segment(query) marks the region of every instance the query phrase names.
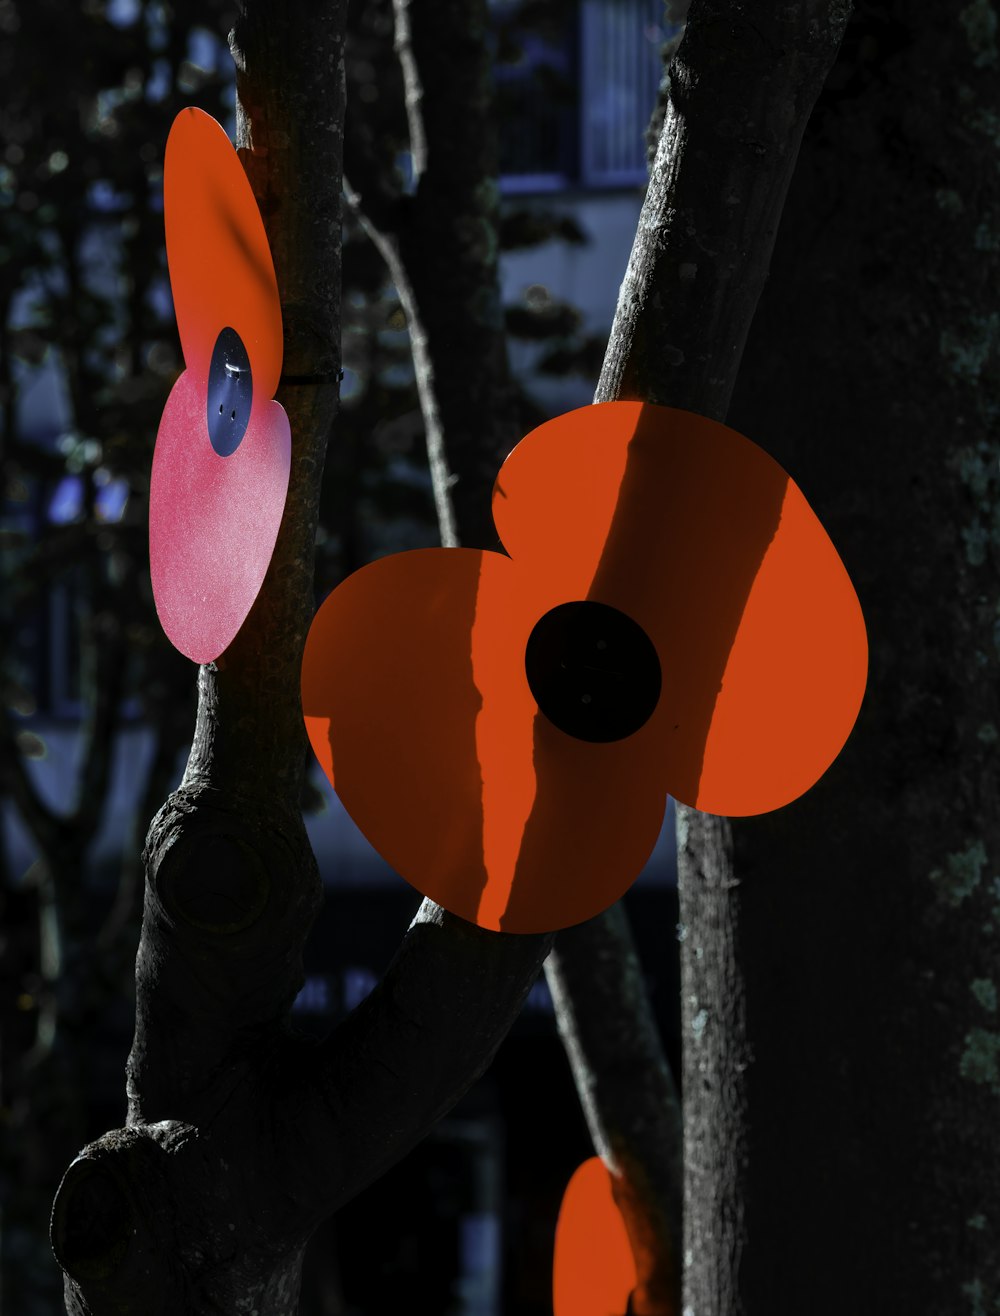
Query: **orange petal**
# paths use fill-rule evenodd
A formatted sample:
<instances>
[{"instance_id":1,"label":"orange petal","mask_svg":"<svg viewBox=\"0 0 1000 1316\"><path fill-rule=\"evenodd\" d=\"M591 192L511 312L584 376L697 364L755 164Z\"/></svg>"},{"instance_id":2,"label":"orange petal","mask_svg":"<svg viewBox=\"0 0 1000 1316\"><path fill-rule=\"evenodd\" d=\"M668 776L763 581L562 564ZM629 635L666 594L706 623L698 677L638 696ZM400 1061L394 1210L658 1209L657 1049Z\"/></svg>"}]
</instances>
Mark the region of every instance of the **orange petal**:
<instances>
[{"instance_id":1,"label":"orange petal","mask_svg":"<svg viewBox=\"0 0 1000 1316\"><path fill-rule=\"evenodd\" d=\"M187 366L207 369L219 333L228 326L238 333L250 357L254 393L272 399L280 376L282 356L282 325L278 288L263 223L242 165L222 126L201 110L187 107L176 116L167 141L164 170L164 203L167 255L176 319Z\"/></svg>"},{"instance_id":2,"label":"orange petal","mask_svg":"<svg viewBox=\"0 0 1000 1316\"><path fill-rule=\"evenodd\" d=\"M565 1192L556 1228L553 1267L553 1316L624 1316L630 1296L637 1283L634 1261L625 1226L614 1200L610 1173L597 1156L580 1165L570 1180Z\"/></svg>"},{"instance_id":3,"label":"orange petal","mask_svg":"<svg viewBox=\"0 0 1000 1316\"><path fill-rule=\"evenodd\" d=\"M646 760L635 752L649 726L627 741L586 745L560 732L539 714L528 687L523 657L529 634L542 611L565 598L539 593L537 582L501 554L452 549L414 551L379 560L348 578L322 605L309 632L303 665L302 696L307 730L315 753L349 813L376 849L416 888L453 912L485 928L531 933L570 925L600 912L621 895L646 861L659 833L666 798L662 780L635 772Z\"/></svg>"},{"instance_id":4,"label":"orange petal","mask_svg":"<svg viewBox=\"0 0 1000 1316\"><path fill-rule=\"evenodd\" d=\"M497 478L493 512L505 546L520 561L546 562L550 571L576 560L590 577L585 597L617 607L643 626L659 653L664 688L656 715L661 739L647 745L649 773L666 773L670 794L707 811L737 815L768 811L788 803L813 785L839 752L855 721L865 687L868 647L860 605L833 545L794 482L764 451L730 428L691 413L639 403L605 403L568 413L537 428L514 449Z\"/></svg>"}]
</instances>

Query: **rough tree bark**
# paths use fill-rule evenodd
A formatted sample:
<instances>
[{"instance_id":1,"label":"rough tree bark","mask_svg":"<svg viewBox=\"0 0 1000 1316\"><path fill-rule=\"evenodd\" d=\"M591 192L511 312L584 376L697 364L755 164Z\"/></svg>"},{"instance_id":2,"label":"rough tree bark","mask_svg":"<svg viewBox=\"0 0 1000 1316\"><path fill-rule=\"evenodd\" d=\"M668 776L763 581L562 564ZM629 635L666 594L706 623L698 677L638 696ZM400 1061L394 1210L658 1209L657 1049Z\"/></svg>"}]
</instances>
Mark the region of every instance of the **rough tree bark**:
<instances>
[{"instance_id":1,"label":"rough tree bark","mask_svg":"<svg viewBox=\"0 0 1000 1316\"><path fill-rule=\"evenodd\" d=\"M719 1002L728 976L743 994L751 1067L723 1096L745 1110L743 1202L747 1246L738 1272L717 1256L747 1311L971 1316L1000 1309L998 1094L997 962L1000 957L997 727L1000 508L1000 95L996 7L987 3L888 5L863 0L806 138L731 411L732 423L768 446L814 500L856 582L870 632L871 668L865 707L842 759L806 799L772 817L732 823L735 887L697 886L687 904L687 987L708 1019L691 1059L715 1083L713 1032L730 1032ZM718 922L733 928L712 966L692 958ZM715 1312L707 1273L695 1307L697 1316Z\"/></svg>"},{"instance_id":2,"label":"rough tree bark","mask_svg":"<svg viewBox=\"0 0 1000 1316\"><path fill-rule=\"evenodd\" d=\"M724 0L694 0L674 63L659 144L597 394L598 399L640 398L724 420L751 322L765 279L779 221L806 123L835 56L851 9L845 0L780 5L753 14ZM729 821L680 809L678 815L681 913L685 1123L684 1310L692 1316L732 1316L743 1309L740 1278L747 1233L743 1192L748 1139L745 1076L751 1061L741 963L741 929L732 893L737 887ZM776 1287L769 1310L787 1310L780 1288L781 1267L775 1264ZM816 1271L808 1300L800 1297L798 1309L815 1310ZM759 1119L777 1119L776 1111L762 1110ZM774 1243L784 1251L784 1239L774 1230ZM767 446L767 433L754 435Z\"/></svg>"},{"instance_id":3,"label":"rough tree bark","mask_svg":"<svg viewBox=\"0 0 1000 1316\"><path fill-rule=\"evenodd\" d=\"M195 738L184 780L149 828L143 929L136 966L138 1016L128 1071L128 1124L85 1148L67 1171L54 1203L51 1241L65 1273L66 1311L84 1316L120 1312L292 1316L297 1307L302 1249L319 1221L408 1150L485 1068L521 1006L551 940L481 932L425 901L381 985L331 1037L316 1045L290 1033L287 1014L302 981L301 951L321 894L298 806L306 750L297 690L300 656L312 609L312 558L325 441L335 417L339 360L339 252L345 2L338 0L281 10L263 0L245 0L231 41L238 70L238 142L268 230L283 303L286 375L314 381L283 386L278 393L293 423L293 468L286 512L266 584L238 637L217 663L201 668Z\"/></svg>"}]
</instances>

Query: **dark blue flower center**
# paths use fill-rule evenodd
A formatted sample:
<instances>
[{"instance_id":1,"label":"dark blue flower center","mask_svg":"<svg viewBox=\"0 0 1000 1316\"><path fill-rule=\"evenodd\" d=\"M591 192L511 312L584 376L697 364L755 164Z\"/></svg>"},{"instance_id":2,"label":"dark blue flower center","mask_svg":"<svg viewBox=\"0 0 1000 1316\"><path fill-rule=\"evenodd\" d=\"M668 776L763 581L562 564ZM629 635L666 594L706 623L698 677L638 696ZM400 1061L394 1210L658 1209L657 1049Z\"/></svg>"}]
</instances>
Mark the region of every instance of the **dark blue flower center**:
<instances>
[{"instance_id":1,"label":"dark blue flower center","mask_svg":"<svg viewBox=\"0 0 1000 1316\"><path fill-rule=\"evenodd\" d=\"M597 743L620 740L636 732L652 716L660 696L662 680L658 653L645 631L632 618L614 607L594 601L575 601L559 605L543 615L532 630L524 653L528 684L541 712L560 730L576 739Z\"/></svg>"},{"instance_id":2,"label":"dark blue flower center","mask_svg":"<svg viewBox=\"0 0 1000 1316\"><path fill-rule=\"evenodd\" d=\"M249 357L244 344L235 330L228 327L223 329L217 338L210 363L207 399L207 418L209 437L215 452L225 458L235 452L245 435L249 422L252 404L252 382Z\"/></svg>"}]
</instances>

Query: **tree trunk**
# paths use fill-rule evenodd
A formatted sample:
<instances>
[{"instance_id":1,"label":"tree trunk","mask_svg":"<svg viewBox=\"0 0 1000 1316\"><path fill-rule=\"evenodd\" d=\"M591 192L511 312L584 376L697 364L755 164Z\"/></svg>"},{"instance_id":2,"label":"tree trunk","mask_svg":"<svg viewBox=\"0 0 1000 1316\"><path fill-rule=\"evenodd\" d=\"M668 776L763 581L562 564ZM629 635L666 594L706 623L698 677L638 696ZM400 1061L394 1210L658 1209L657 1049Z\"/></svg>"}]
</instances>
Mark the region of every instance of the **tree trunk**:
<instances>
[{"instance_id":1,"label":"tree trunk","mask_svg":"<svg viewBox=\"0 0 1000 1316\"><path fill-rule=\"evenodd\" d=\"M811 794L771 817L732 823L735 886L689 884L684 913L687 988L707 1022L691 1048L689 1082L697 1072L719 1086L721 1118L742 1127L747 1165L739 1193L747 1243L740 1268L717 1255L704 1262L690 1300L697 1316L719 1311L706 1270L726 1271L747 1312L980 1314L1000 1309L1000 1263L993 1235L1000 1215L1000 1153L996 1125L1000 1081L996 973L1000 949L998 714L1000 519L1000 204L997 15L989 3L936 4L913 9L861 3L805 142L731 412L732 424L767 447L801 484L834 539L859 591L869 631L872 665L866 703L845 753ZM725 1085L713 1032L748 1051L753 1060L737 1087ZM732 930L710 960L693 958L719 925ZM725 1013L734 982L745 999L745 1026Z\"/></svg>"},{"instance_id":2,"label":"tree trunk","mask_svg":"<svg viewBox=\"0 0 1000 1316\"><path fill-rule=\"evenodd\" d=\"M724 420L754 311L765 281L781 213L807 120L837 51L850 9L840 0L773 7L750 18L722 0L693 0L682 45L674 57L659 144L596 398L639 398ZM742 948L744 943L729 821L678 809L681 914L685 1119L684 1316L732 1316L745 1310L741 1291L743 1258L749 1245L762 1246L747 1232L745 1174L749 1133L746 1085L751 1062ZM798 1309L815 1310L815 1292ZM784 1240L776 1233L767 1238L783 1250ZM751 434L768 447L767 433ZM778 1287L784 1266L773 1267Z\"/></svg>"}]
</instances>

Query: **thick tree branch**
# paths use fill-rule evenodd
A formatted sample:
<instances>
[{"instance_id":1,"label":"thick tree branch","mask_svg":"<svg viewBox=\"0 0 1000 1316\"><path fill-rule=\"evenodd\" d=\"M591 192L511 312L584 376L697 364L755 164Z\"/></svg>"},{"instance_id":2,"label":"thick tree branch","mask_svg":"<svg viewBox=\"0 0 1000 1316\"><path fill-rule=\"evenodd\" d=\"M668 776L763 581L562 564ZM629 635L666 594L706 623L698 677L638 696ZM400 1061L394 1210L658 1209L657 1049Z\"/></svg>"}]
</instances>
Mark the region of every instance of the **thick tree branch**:
<instances>
[{"instance_id":1,"label":"thick tree branch","mask_svg":"<svg viewBox=\"0 0 1000 1316\"><path fill-rule=\"evenodd\" d=\"M687 409L718 419L724 419L749 328L766 276L781 211L808 117L837 51L851 9L846 0L813 0L808 5L784 4L757 12L752 21L723 0L693 0L683 41L674 58L664 124L595 400L634 398ZM740 1310L734 1281L744 1240L740 1197L745 1158L742 1144L707 1096L722 1082L736 1107L749 1057L741 1002L735 989L726 1020L706 1022L691 975L702 972L685 952L682 973L685 1086L685 1300L701 1312L730 1316ZM719 890L734 882L728 821L678 810L681 921L686 924L702 886ZM714 929L719 940L734 936L729 926Z\"/></svg>"},{"instance_id":2,"label":"thick tree branch","mask_svg":"<svg viewBox=\"0 0 1000 1316\"><path fill-rule=\"evenodd\" d=\"M346 1201L407 1152L486 1069L518 1013L552 943L551 936L522 936L480 930L425 899L383 981L327 1041L305 1052L301 1081L284 1082L276 1103L275 1171L288 1192L310 1203L306 1226ZM285 1058L281 1066L289 1073L295 1067Z\"/></svg>"},{"instance_id":3,"label":"thick tree branch","mask_svg":"<svg viewBox=\"0 0 1000 1316\"><path fill-rule=\"evenodd\" d=\"M136 1032L128 1066L129 1126L90 1145L66 1175L53 1208L53 1245L66 1271L68 1310L100 1316L128 1306L153 1311L291 1316L296 1310L301 1256L308 1235L323 1215L405 1152L480 1074L515 1017L548 948L549 939L485 933L426 903L382 986L327 1044L317 1048L289 1034L289 1009L302 983L302 947L319 902L319 878L298 808L305 757L299 693L300 652L313 611L312 568L320 476L337 394L341 139L344 105L344 2L280 11L263 0L246 0L231 42L238 69L238 139L268 233L284 309L286 375L323 378L279 390L292 424L293 464L286 511L268 576L243 629L221 659L200 669L197 729L184 781L149 827L143 928L136 965Z\"/></svg>"},{"instance_id":4,"label":"thick tree branch","mask_svg":"<svg viewBox=\"0 0 1000 1316\"><path fill-rule=\"evenodd\" d=\"M619 901L601 916L560 933L545 968L560 1028L595 1149L613 1174L614 1193L629 1233L639 1282L633 1295L631 1311L637 1316L678 1312L681 1270L682 1202L681 1108L678 1092L662 1047L624 906Z\"/></svg>"},{"instance_id":5,"label":"thick tree branch","mask_svg":"<svg viewBox=\"0 0 1000 1316\"><path fill-rule=\"evenodd\" d=\"M683 41L672 62L668 108L597 391L597 399L632 398L684 408L717 419L724 419L746 337L766 276L783 205L809 114L835 55L851 8L850 0L813 0L807 5L783 3L750 17L723 0L692 0Z\"/></svg>"},{"instance_id":6,"label":"thick tree branch","mask_svg":"<svg viewBox=\"0 0 1000 1316\"><path fill-rule=\"evenodd\" d=\"M157 709L153 732L153 750L145 781L124 843L118 885L114 902L95 940L100 959L108 958L115 960L124 947L131 931L138 932L141 914L143 873L140 859L144 837L151 821L174 780L177 759L186 741L177 724L176 714L171 707L162 706ZM114 981L118 966L115 962L107 974L109 983Z\"/></svg>"}]
</instances>

